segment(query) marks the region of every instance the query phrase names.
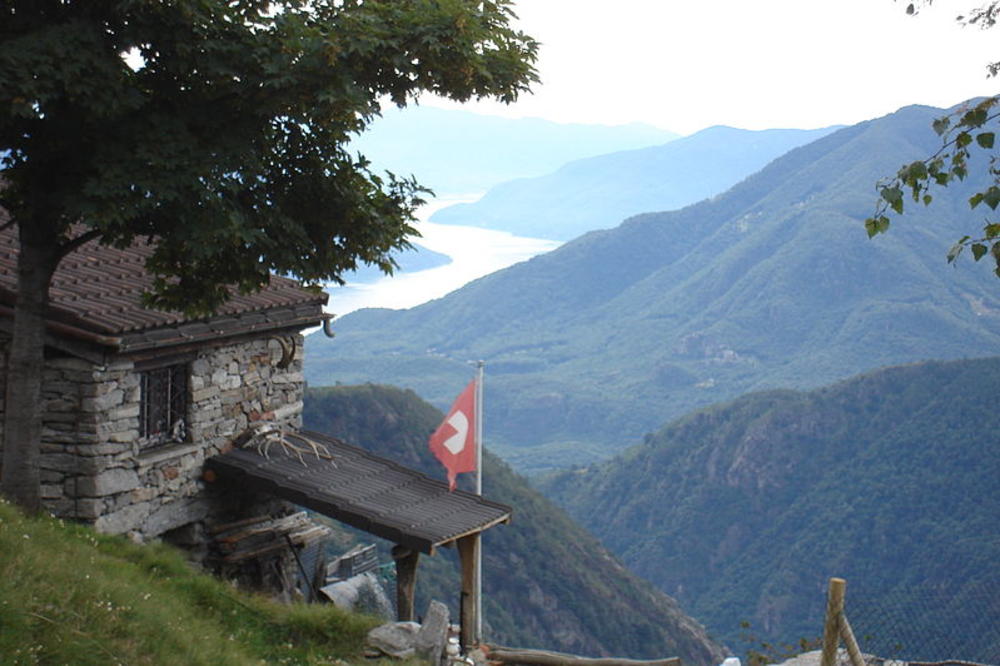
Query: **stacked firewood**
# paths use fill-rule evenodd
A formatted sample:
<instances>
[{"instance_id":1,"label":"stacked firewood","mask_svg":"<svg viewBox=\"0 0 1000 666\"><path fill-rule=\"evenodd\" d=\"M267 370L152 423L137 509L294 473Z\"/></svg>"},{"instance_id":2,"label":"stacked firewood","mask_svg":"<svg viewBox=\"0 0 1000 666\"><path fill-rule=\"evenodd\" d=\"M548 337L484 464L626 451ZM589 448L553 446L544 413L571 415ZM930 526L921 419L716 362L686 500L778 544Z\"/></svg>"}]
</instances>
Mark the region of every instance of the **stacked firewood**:
<instances>
[{"instance_id":1,"label":"stacked firewood","mask_svg":"<svg viewBox=\"0 0 1000 666\"><path fill-rule=\"evenodd\" d=\"M279 517L266 516L257 516L239 521L215 526L208 531L212 537L211 548L220 563L231 564L276 553L293 547L299 549L326 538L329 534L329 529L312 521L306 512L299 512Z\"/></svg>"}]
</instances>

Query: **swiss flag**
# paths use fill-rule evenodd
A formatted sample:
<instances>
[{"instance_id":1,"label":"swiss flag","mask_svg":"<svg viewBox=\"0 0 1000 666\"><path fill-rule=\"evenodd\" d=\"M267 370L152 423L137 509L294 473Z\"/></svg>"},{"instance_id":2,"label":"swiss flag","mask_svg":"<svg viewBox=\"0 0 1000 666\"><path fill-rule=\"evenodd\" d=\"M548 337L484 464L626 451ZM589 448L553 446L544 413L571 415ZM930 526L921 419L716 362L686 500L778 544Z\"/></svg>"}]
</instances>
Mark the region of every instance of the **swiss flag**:
<instances>
[{"instance_id":1,"label":"swiss flag","mask_svg":"<svg viewBox=\"0 0 1000 666\"><path fill-rule=\"evenodd\" d=\"M458 397L444 420L429 438L429 449L446 468L450 489L455 490L457 474L476 470L477 457L476 444L476 382L474 378Z\"/></svg>"}]
</instances>

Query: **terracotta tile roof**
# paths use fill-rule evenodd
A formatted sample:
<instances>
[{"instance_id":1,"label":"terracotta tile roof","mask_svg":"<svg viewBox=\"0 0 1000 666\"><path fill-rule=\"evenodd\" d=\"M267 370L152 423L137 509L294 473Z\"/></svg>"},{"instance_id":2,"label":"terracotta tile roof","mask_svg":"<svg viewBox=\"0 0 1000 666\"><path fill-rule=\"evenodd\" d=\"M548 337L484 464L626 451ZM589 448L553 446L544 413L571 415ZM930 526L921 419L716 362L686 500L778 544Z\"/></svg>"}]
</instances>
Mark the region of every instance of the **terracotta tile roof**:
<instances>
[{"instance_id":1,"label":"terracotta tile roof","mask_svg":"<svg viewBox=\"0 0 1000 666\"><path fill-rule=\"evenodd\" d=\"M141 302L141 294L152 286L153 277L145 271L144 262L153 249L142 241L122 250L92 242L84 245L63 259L56 272L50 290L50 321L102 336L122 338L121 348L147 347L254 330L298 325L316 325L320 320L327 295L308 292L294 280L272 275L271 284L258 293L249 295L236 294L210 318L194 319L179 313L145 308ZM17 242L15 228L0 231L0 304L12 307L16 297ZM0 223L5 218L4 211L0 210Z\"/></svg>"},{"instance_id":2,"label":"terracotta tile roof","mask_svg":"<svg viewBox=\"0 0 1000 666\"><path fill-rule=\"evenodd\" d=\"M329 451L329 459L306 453L300 457L274 442L266 450L266 456L253 448L237 448L206 460L205 467L219 480L271 494L412 549L427 553L462 536L482 531L497 524L509 521L512 511L510 507L464 491L449 492L447 484L337 439L316 432L300 431L284 434L284 440L295 446L311 450L311 442Z\"/></svg>"}]
</instances>

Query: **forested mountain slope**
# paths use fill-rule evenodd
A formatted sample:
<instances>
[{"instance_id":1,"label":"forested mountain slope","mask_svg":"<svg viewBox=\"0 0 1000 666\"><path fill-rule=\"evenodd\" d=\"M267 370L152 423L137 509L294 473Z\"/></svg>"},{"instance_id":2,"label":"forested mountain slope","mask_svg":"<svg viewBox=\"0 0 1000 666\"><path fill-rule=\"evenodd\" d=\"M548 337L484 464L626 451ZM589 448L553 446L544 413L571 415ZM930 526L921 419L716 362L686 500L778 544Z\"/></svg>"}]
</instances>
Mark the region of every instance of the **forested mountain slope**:
<instances>
[{"instance_id":1,"label":"forested mountain slope","mask_svg":"<svg viewBox=\"0 0 1000 666\"><path fill-rule=\"evenodd\" d=\"M544 176L520 179L499 184L474 203L461 203L442 209L431 217L434 222L486 227L525 236L567 240L592 230L615 226L626 217L645 212L677 209L722 192L789 150L829 134L834 128L812 130L778 129L755 131L717 126L662 145L612 153L571 162Z\"/></svg>"},{"instance_id":2,"label":"forested mountain slope","mask_svg":"<svg viewBox=\"0 0 1000 666\"><path fill-rule=\"evenodd\" d=\"M905 163L932 152L939 141L929 125L943 110L909 106L889 116L843 129L788 153L722 195L677 211L636 216L611 230L590 233L554 251L477 280L445 297L406 311L362 310L337 321L335 341L312 336L306 342L306 374L311 385L381 381L412 388L439 407L446 407L469 378L469 359L487 360L487 430L489 443L518 469L535 470L610 457L671 417L753 390L772 387L812 388L871 368L932 358L947 359L988 355L1000 348L1000 286L989 265L963 260L955 269L944 262L947 248L980 220L967 206L970 182L939 191L931 208L914 206L888 234L869 241L862 222L874 209L876 181Z\"/></svg>"},{"instance_id":3,"label":"forested mountain slope","mask_svg":"<svg viewBox=\"0 0 1000 666\"><path fill-rule=\"evenodd\" d=\"M886 635L890 627L865 623L860 609L852 622L857 633L905 643L946 632L964 654L910 656L928 659L961 658L989 663L1000 657L1000 455L997 434L1000 430L1000 357L983 360L933 362L883 369L811 392L771 391L753 394L679 418L647 438L646 442L603 464L561 473L544 483L544 490L594 533L632 569L674 597L715 635L735 644L741 620L751 621L757 632L790 642L821 635L826 581L831 575L847 578L849 609L885 605L885 615L893 609L907 635Z\"/></svg>"},{"instance_id":4,"label":"forested mountain slope","mask_svg":"<svg viewBox=\"0 0 1000 666\"><path fill-rule=\"evenodd\" d=\"M724 658L721 648L706 637L704 630L685 615L673 600L628 572L590 535L487 450L484 467L484 495L513 507L513 523L488 530L483 537L484 569L484 610L488 639L503 643L569 651L587 655L613 655L630 657L681 656L684 664L710 666ZM311 389L306 393L304 417L306 427L325 432L442 479L443 470L427 449L427 437L441 421L444 415L411 392L383 385ZM457 614L457 596L460 584L454 556L449 551L421 559L418 571L417 611L422 612L431 597L450 603ZM471 475L463 475L459 485L469 484Z\"/></svg>"}]
</instances>

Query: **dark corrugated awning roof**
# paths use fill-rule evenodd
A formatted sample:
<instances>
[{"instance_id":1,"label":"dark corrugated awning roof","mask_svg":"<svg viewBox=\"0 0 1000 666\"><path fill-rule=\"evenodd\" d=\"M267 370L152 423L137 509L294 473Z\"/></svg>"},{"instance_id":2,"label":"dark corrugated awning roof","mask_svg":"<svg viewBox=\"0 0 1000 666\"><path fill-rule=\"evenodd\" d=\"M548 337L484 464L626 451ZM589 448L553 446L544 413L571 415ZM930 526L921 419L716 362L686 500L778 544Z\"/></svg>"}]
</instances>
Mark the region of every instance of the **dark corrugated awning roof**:
<instances>
[{"instance_id":1,"label":"dark corrugated awning roof","mask_svg":"<svg viewBox=\"0 0 1000 666\"><path fill-rule=\"evenodd\" d=\"M430 553L437 547L509 520L512 508L464 491L449 492L447 484L329 436L307 431L284 434L284 440L291 445L312 451L312 443L329 452L330 456L318 456L308 452L299 457L275 441L265 448L238 448L208 459L204 466L218 477L246 488L264 491L417 551Z\"/></svg>"}]
</instances>

